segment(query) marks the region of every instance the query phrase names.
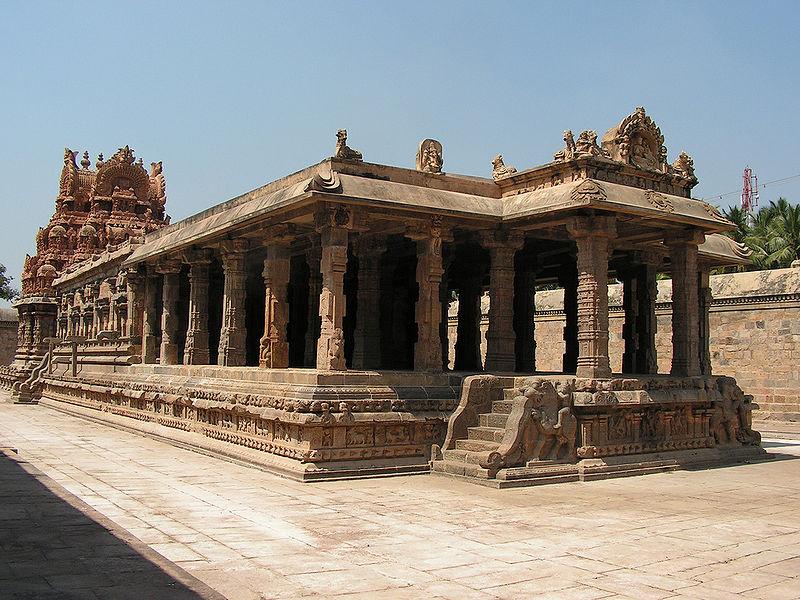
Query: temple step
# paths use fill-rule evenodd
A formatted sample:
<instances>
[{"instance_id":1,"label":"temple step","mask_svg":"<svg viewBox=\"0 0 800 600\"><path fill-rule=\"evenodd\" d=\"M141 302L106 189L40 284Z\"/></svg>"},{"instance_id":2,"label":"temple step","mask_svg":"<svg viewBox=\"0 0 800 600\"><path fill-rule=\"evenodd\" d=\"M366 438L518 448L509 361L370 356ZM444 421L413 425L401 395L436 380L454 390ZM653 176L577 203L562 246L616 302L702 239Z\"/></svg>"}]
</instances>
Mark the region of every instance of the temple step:
<instances>
[{"instance_id":1,"label":"temple step","mask_svg":"<svg viewBox=\"0 0 800 600\"><path fill-rule=\"evenodd\" d=\"M501 401L494 401L492 404L492 412L494 413L508 415L511 411L514 403L510 400L503 400Z\"/></svg>"},{"instance_id":2,"label":"temple step","mask_svg":"<svg viewBox=\"0 0 800 600\"><path fill-rule=\"evenodd\" d=\"M479 425L482 427L487 427L503 429L505 428L509 415L508 414L488 413L479 415Z\"/></svg>"},{"instance_id":3,"label":"temple step","mask_svg":"<svg viewBox=\"0 0 800 600\"><path fill-rule=\"evenodd\" d=\"M468 428L468 439L475 440L480 440L496 442L501 442L504 435L504 429L497 427L487 427L482 426L478 427L472 427Z\"/></svg>"},{"instance_id":4,"label":"temple step","mask_svg":"<svg viewBox=\"0 0 800 600\"><path fill-rule=\"evenodd\" d=\"M443 459L448 462L457 463L464 463L474 465L479 465L482 458L486 456L485 452L471 451L453 449L443 451Z\"/></svg>"},{"instance_id":5,"label":"temple step","mask_svg":"<svg viewBox=\"0 0 800 600\"><path fill-rule=\"evenodd\" d=\"M474 452L488 452L496 450L499 446L499 442L494 442L468 439L466 440L456 440L456 449Z\"/></svg>"},{"instance_id":6,"label":"temple step","mask_svg":"<svg viewBox=\"0 0 800 600\"><path fill-rule=\"evenodd\" d=\"M489 472L478 465L474 464L456 461L443 460L433 462L432 467L432 471L434 472L465 477L471 477L485 479L489 479Z\"/></svg>"}]
</instances>

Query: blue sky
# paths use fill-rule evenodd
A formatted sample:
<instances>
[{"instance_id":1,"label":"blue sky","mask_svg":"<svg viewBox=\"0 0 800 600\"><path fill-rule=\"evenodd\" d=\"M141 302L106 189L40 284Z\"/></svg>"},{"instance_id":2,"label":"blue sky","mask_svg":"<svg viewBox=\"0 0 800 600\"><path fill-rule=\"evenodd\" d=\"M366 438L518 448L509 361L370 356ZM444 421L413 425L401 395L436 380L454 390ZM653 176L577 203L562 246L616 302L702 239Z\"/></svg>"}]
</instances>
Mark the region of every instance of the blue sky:
<instances>
[{"instance_id":1,"label":"blue sky","mask_svg":"<svg viewBox=\"0 0 800 600\"><path fill-rule=\"evenodd\" d=\"M33 253L35 228L45 224L53 211L64 147L108 155L128 143L146 163L162 159L167 180L168 212L177 220L331 155L337 128L348 128L350 143L370 161L412 167L418 141L429 136L444 144L445 171L489 176L491 158L498 152L520 169L547 162L560 147L562 130L596 129L600 135L639 105L644 105L663 131L671 160L684 148L694 157L698 177L697 198L739 190L743 166L750 164L762 182L800 174L798 2L450 2L420 2L6 2L0 24L0 108L4 117L0 150L0 260L17 279L26 252ZM800 179L762 189L762 204L782 194L796 203L800 198ZM739 200L735 193L715 202L725 205Z\"/></svg>"}]
</instances>

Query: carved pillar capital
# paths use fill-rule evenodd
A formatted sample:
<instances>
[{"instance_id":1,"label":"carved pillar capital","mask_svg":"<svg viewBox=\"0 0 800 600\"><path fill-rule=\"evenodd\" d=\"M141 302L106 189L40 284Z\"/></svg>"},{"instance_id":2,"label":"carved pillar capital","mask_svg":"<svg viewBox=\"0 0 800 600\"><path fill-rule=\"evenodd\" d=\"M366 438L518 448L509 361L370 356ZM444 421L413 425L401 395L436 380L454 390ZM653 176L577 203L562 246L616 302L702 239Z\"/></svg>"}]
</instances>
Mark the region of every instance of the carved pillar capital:
<instances>
[{"instance_id":1,"label":"carved pillar capital","mask_svg":"<svg viewBox=\"0 0 800 600\"><path fill-rule=\"evenodd\" d=\"M163 259L156 265L155 270L162 275L175 274L179 273L181 271L183 264L181 260L177 259Z\"/></svg>"},{"instance_id":2,"label":"carved pillar capital","mask_svg":"<svg viewBox=\"0 0 800 600\"><path fill-rule=\"evenodd\" d=\"M605 216L595 215L593 216L576 216L566 223L566 228L570 236L575 240L587 237L601 237L611 239L616 237L616 218L613 216Z\"/></svg>"}]
</instances>

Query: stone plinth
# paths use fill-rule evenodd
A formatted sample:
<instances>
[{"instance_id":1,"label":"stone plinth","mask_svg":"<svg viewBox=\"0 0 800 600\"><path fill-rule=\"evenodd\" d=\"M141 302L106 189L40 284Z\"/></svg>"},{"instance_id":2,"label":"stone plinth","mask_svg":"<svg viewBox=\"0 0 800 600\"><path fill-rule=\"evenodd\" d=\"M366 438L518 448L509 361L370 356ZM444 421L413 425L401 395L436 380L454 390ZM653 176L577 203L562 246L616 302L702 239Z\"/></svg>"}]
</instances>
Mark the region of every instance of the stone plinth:
<instances>
[{"instance_id":1,"label":"stone plinth","mask_svg":"<svg viewBox=\"0 0 800 600\"><path fill-rule=\"evenodd\" d=\"M132 365L122 373L96 372L74 378L69 375L68 365L61 365L44 382L43 397L61 409L129 428L141 430L175 442L238 458L300 480L427 471L431 444L441 444L449 416L456 405L462 379L458 375L372 371L323 372L311 369L264 369L244 367Z\"/></svg>"}]
</instances>

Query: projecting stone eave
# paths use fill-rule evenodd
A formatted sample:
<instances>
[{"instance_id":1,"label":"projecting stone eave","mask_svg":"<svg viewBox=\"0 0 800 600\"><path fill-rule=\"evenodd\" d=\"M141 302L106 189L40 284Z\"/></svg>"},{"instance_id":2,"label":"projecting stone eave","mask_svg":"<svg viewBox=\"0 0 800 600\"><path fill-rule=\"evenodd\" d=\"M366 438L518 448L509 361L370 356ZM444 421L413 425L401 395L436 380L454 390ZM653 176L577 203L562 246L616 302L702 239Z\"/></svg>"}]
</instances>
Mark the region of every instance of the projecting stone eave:
<instances>
[{"instance_id":1,"label":"projecting stone eave","mask_svg":"<svg viewBox=\"0 0 800 600\"><path fill-rule=\"evenodd\" d=\"M116 276L122 262L141 244L137 242L126 242L118 247L107 249L103 252L72 266L52 283L53 287L57 292L70 289L74 289L99 278Z\"/></svg>"},{"instance_id":2,"label":"projecting stone eave","mask_svg":"<svg viewBox=\"0 0 800 600\"><path fill-rule=\"evenodd\" d=\"M708 233L720 233L734 229L733 224L719 214L714 207L698 200L594 179L580 179L553 186L503 197L503 220L510 222L561 212L587 208L639 217L651 227L658 227L660 223L664 228L680 226L694 226Z\"/></svg>"}]
</instances>

